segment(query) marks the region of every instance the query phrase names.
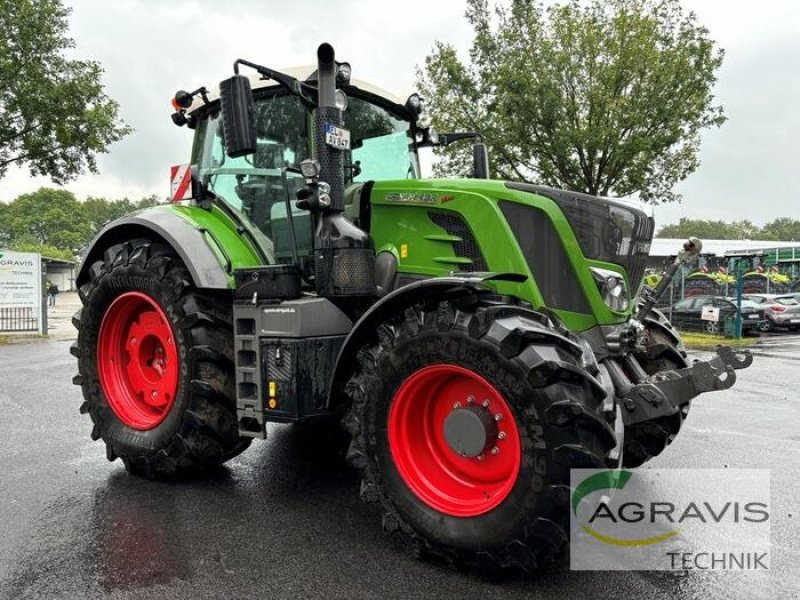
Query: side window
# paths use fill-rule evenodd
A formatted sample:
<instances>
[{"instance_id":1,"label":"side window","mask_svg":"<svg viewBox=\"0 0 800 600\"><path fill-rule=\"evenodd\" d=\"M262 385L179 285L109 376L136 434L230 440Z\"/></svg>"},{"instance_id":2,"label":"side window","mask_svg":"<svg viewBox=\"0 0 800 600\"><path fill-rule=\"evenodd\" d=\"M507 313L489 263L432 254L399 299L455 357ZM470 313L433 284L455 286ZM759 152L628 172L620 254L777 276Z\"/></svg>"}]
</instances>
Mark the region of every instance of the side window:
<instances>
[{"instance_id":1,"label":"side window","mask_svg":"<svg viewBox=\"0 0 800 600\"><path fill-rule=\"evenodd\" d=\"M693 302L693 299L685 299L680 301L674 305L674 309L681 311L689 310Z\"/></svg>"}]
</instances>

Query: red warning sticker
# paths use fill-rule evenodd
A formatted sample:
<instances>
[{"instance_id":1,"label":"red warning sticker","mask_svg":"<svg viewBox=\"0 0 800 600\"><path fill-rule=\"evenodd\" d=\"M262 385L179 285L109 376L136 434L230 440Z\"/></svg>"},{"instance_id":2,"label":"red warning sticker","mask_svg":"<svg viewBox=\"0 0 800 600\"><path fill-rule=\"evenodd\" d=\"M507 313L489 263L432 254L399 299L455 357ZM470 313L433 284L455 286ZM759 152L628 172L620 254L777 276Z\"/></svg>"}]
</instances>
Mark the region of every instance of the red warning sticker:
<instances>
[{"instance_id":1,"label":"red warning sticker","mask_svg":"<svg viewBox=\"0 0 800 600\"><path fill-rule=\"evenodd\" d=\"M185 164L170 167L171 195L172 202L176 202L191 199L192 195L192 188L191 184L192 176L192 169L190 164Z\"/></svg>"}]
</instances>

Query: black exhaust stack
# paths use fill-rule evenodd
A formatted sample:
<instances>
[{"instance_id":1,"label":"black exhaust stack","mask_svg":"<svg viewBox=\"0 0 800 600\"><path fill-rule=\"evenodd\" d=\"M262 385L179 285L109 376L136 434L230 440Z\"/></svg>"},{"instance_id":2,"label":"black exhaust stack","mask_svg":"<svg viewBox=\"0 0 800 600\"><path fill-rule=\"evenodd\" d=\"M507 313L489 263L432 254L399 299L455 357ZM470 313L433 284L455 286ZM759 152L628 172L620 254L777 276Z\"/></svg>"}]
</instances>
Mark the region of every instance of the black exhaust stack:
<instances>
[{"instance_id":1,"label":"black exhaust stack","mask_svg":"<svg viewBox=\"0 0 800 600\"><path fill-rule=\"evenodd\" d=\"M344 217L344 151L326 143L326 130L331 127L344 128L343 112L335 106L336 74L335 52L331 45L323 42L318 49L318 106L313 112L314 136L314 154L320 165L319 181L329 185L330 206L320 208L315 237L315 283L317 291L321 296L366 296L376 294L374 270L375 255L368 235Z\"/></svg>"}]
</instances>

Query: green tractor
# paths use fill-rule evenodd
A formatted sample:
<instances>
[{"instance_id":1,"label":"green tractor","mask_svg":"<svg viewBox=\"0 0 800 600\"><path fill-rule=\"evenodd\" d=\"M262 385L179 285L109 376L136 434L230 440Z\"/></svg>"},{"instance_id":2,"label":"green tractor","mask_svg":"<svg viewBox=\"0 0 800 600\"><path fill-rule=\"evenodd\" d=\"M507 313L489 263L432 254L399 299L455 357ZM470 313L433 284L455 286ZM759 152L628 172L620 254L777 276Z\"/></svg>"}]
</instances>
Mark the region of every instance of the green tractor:
<instances>
[{"instance_id":1,"label":"green tractor","mask_svg":"<svg viewBox=\"0 0 800 600\"><path fill-rule=\"evenodd\" d=\"M736 369L750 365L750 355L721 350L711 361L691 363L676 331L653 306L680 266L700 253L700 241L689 240L654 291L639 293L654 226L646 212L628 203L528 184L489 180L486 146L474 143L474 178L459 180L419 180L418 149L477 137L469 132L441 135L422 125L422 100L415 94L406 101L350 77L350 64L337 62L331 45L322 44L316 67L283 73L239 59L218 92L203 89L175 94L173 121L194 130L192 166L172 169L176 202L129 215L108 225L91 245L77 280L84 308L73 318L80 335L74 348L84 400L80 410L92 417L92 438L104 440L108 460L121 459L129 473L163 478L219 465L245 450L253 438L266 438L269 423L317 423L313 431L342 427L350 439L346 459L361 472L361 497L382 507L384 530L409 535L420 552L488 570L535 567L567 544L569 469L634 467L661 453L677 434L695 395L732 386ZM253 78L238 73L243 66L254 71Z\"/></svg>"}]
</instances>

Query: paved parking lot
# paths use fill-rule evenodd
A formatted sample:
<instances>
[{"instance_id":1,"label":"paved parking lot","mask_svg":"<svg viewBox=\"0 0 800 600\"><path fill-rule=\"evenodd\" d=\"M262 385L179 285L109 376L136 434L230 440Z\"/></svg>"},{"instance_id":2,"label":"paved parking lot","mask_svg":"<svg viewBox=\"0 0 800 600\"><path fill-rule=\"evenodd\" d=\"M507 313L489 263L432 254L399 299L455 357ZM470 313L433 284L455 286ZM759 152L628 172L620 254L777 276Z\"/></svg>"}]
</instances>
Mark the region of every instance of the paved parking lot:
<instances>
[{"instance_id":1,"label":"paved parking lot","mask_svg":"<svg viewBox=\"0 0 800 600\"><path fill-rule=\"evenodd\" d=\"M78 414L79 390L69 384L75 369L66 341L0 346L0 598L333 598L451 598L466 599L653 598L797 598L800 587L800 378L800 337L773 337L757 348L757 360L732 390L703 396L694 405L687 426L670 449L650 465L659 467L772 468L772 571L760 576L745 573L571 572L566 559L535 575L495 583L412 558L400 540L382 536L378 516L359 503L356 476L314 439L289 426L273 426L268 442L259 443L207 480L170 483L150 482L127 476L119 462L107 463L102 444L89 441L89 419Z\"/></svg>"}]
</instances>

